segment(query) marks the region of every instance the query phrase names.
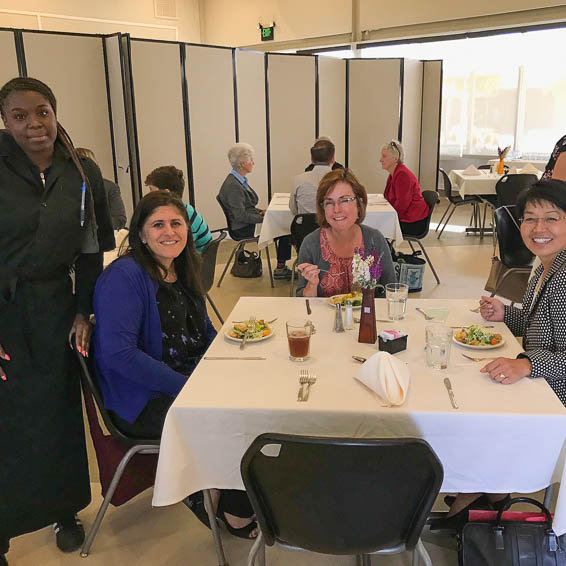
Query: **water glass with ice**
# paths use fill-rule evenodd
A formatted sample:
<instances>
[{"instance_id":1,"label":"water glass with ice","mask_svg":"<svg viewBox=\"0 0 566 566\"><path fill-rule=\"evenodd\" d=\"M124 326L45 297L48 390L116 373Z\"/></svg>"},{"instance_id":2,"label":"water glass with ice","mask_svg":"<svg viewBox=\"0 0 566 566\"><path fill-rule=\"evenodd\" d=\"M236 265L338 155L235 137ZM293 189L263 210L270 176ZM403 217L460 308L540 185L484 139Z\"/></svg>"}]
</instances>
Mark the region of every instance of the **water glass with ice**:
<instances>
[{"instance_id":1,"label":"water glass with ice","mask_svg":"<svg viewBox=\"0 0 566 566\"><path fill-rule=\"evenodd\" d=\"M388 310L388 318L391 320L403 320L405 316L408 293L408 285L403 283L391 283L386 285L386 295Z\"/></svg>"},{"instance_id":2,"label":"water glass with ice","mask_svg":"<svg viewBox=\"0 0 566 566\"><path fill-rule=\"evenodd\" d=\"M425 330L426 334L426 361L428 366L437 370L446 369L450 358L450 353L453 333L452 329L446 326L436 324L431 326L427 326Z\"/></svg>"}]
</instances>

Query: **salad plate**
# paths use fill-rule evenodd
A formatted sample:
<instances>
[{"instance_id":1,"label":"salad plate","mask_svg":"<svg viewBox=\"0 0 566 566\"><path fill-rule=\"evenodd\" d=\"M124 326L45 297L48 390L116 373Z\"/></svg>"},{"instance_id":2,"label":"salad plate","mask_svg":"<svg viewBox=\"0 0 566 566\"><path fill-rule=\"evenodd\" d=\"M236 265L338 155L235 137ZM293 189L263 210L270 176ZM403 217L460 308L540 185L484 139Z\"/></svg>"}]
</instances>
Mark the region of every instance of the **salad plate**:
<instances>
[{"instance_id":1,"label":"salad plate","mask_svg":"<svg viewBox=\"0 0 566 566\"><path fill-rule=\"evenodd\" d=\"M357 292L352 292L352 293L336 295L327 298L327 304L332 308L334 308L336 304L341 304L344 308L346 304L346 300L352 300L352 307L354 310L361 309L362 299L363 297L361 293Z\"/></svg>"},{"instance_id":2,"label":"salad plate","mask_svg":"<svg viewBox=\"0 0 566 566\"><path fill-rule=\"evenodd\" d=\"M263 341L273 336L274 332L272 327L268 323L261 319L255 321L254 329L250 333L246 341L247 343ZM229 340L236 342L241 342L248 331L248 322L234 323L232 327L225 331L225 337Z\"/></svg>"},{"instance_id":3,"label":"salad plate","mask_svg":"<svg viewBox=\"0 0 566 566\"><path fill-rule=\"evenodd\" d=\"M505 340L500 333L495 333L480 325L472 325L467 327L463 327L453 335L453 341L457 344L464 347L476 350L486 350L498 348L505 344Z\"/></svg>"}]
</instances>

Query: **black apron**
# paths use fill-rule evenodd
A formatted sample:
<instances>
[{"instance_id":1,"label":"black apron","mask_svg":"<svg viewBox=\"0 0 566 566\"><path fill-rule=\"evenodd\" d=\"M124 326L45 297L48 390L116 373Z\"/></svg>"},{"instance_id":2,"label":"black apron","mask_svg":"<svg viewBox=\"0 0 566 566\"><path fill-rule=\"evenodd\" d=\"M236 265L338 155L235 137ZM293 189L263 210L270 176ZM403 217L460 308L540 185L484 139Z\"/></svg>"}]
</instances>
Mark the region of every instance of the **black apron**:
<instances>
[{"instance_id":1,"label":"black apron","mask_svg":"<svg viewBox=\"0 0 566 566\"><path fill-rule=\"evenodd\" d=\"M8 379L0 383L0 538L9 538L38 529L75 513L90 503L90 488L78 374L67 337L76 313L76 307L69 270L80 251L84 228L80 227L81 178L66 151L57 144L45 187L25 155L6 132L0 132L0 342L12 361L0 360Z\"/></svg>"}]
</instances>

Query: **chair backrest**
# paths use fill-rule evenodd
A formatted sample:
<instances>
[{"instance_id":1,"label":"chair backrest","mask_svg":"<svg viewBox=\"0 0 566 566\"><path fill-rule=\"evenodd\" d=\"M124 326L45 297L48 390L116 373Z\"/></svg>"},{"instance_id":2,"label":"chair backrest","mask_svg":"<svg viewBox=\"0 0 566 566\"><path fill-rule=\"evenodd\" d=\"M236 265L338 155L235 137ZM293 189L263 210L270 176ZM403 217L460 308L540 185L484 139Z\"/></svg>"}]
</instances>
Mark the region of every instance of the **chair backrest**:
<instances>
[{"instance_id":1,"label":"chair backrest","mask_svg":"<svg viewBox=\"0 0 566 566\"><path fill-rule=\"evenodd\" d=\"M290 228L292 241L298 253L301 246L302 242L307 235L319 228L319 226L316 221L316 215L311 213L307 214L299 214L294 217Z\"/></svg>"},{"instance_id":2,"label":"chair backrest","mask_svg":"<svg viewBox=\"0 0 566 566\"><path fill-rule=\"evenodd\" d=\"M508 268L527 268L532 266L534 260L534 256L524 244L521 236L520 229L516 215L516 206L503 206L495 210L494 214L494 218L499 248L500 259L504 266Z\"/></svg>"},{"instance_id":3,"label":"chair backrest","mask_svg":"<svg viewBox=\"0 0 566 566\"><path fill-rule=\"evenodd\" d=\"M479 171L480 170L491 170L491 165L487 164L482 164L477 167Z\"/></svg>"},{"instance_id":4,"label":"chair backrest","mask_svg":"<svg viewBox=\"0 0 566 566\"><path fill-rule=\"evenodd\" d=\"M227 235L225 231L221 231L219 235L208 243L203 250L201 254L202 263L201 266L201 283L204 293L208 293L212 287L214 280L217 254L220 243L225 239Z\"/></svg>"},{"instance_id":5,"label":"chair backrest","mask_svg":"<svg viewBox=\"0 0 566 566\"><path fill-rule=\"evenodd\" d=\"M445 194L446 197L450 199L452 192L452 185L449 177L445 170L443 168L439 168L439 171L442 175Z\"/></svg>"},{"instance_id":6,"label":"chair backrest","mask_svg":"<svg viewBox=\"0 0 566 566\"><path fill-rule=\"evenodd\" d=\"M327 554L365 554L403 545L409 550L415 547L443 480L442 465L428 444L421 439L368 439L307 437L270 433L257 437L243 456L241 467L242 478L267 545L278 543Z\"/></svg>"},{"instance_id":7,"label":"chair backrest","mask_svg":"<svg viewBox=\"0 0 566 566\"><path fill-rule=\"evenodd\" d=\"M403 235L407 239L414 238L418 239L422 239L427 236L429 231L431 218L435 207L438 201L438 194L436 191L428 190L424 190L422 193L423 197L429 208L429 213L426 219L427 221L425 230L419 235L411 236Z\"/></svg>"},{"instance_id":8,"label":"chair backrest","mask_svg":"<svg viewBox=\"0 0 566 566\"><path fill-rule=\"evenodd\" d=\"M93 366L93 353L91 348L89 358L84 358L77 350L77 356L81 371L81 381L83 389L85 393L90 393L94 399L99 412L107 429L113 437L118 439L121 442L129 446L136 444L160 445L159 440L134 438L125 434L116 426L104 404L102 396L96 377L96 373Z\"/></svg>"},{"instance_id":9,"label":"chair backrest","mask_svg":"<svg viewBox=\"0 0 566 566\"><path fill-rule=\"evenodd\" d=\"M507 206L516 205L518 196L521 192L533 184L538 180L537 176L533 174L506 174L497 181L496 186L496 190L499 206Z\"/></svg>"},{"instance_id":10,"label":"chair backrest","mask_svg":"<svg viewBox=\"0 0 566 566\"><path fill-rule=\"evenodd\" d=\"M217 194L216 199L220 206L225 216L227 224L227 229L230 236L233 240L238 241L242 239L241 237L237 237L233 235L233 229L231 224L230 215L227 208L222 201L219 196Z\"/></svg>"}]
</instances>

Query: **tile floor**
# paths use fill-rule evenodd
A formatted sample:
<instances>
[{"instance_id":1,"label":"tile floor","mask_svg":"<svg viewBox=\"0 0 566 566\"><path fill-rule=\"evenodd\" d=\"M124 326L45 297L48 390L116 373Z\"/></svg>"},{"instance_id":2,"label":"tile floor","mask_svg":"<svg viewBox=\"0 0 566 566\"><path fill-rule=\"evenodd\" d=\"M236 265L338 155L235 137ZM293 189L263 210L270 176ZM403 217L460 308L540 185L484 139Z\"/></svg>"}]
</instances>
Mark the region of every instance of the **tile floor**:
<instances>
[{"instance_id":1,"label":"tile floor","mask_svg":"<svg viewBox=\"0 0 566 566\"><path fill-rule=\"evenodd\" d=\"M131 565L142 566L215 565L216 561L210 533L181 503L165 508L151 508L151 489L119 508L109 508L89 557L81 560L78 552L66 555L59 552L54 543L54 532L48 528L13 539L8 557L11 566L54 566L58 565L113 566ZM462 207L456 211L441 239L437 240L433 229L424 243L442 282L439 286L427 268L423 291L413 296L436 298L462 298L479 297L489 272L492 249L492 239L467 236L462 232L469 220L469 207ZM288 282L276 282L275 290L270 288L268 276L266 272L261 279L243 280L227 275L220 289L214 287L211 294L221 313L227 316L240 295L287 296L289 291ZM331 565L355 565L354 557L333 557L268 548L266 561L273 566L291 565L304 566ZM457 565L457 556L454 543L451 539L439 538L425 531L423 538L434 564L440 566ZM225 535L224 539L226 556L231 566L245 565L250 543ZM79 515L86 527L91 526L101 501L99 483L92 482L93 503ZM389 557L373 557L373 563L385 566L411 565L411 558L407 553ZM229 241L222 245L219 255L218 278L233 244ZM434 215L433 221L439 220L448 203L443 198ZM97 467L92 456L90 465ZM216 324L215 315L211 313L212 320Z\"/></svg>"}]
</instances>

